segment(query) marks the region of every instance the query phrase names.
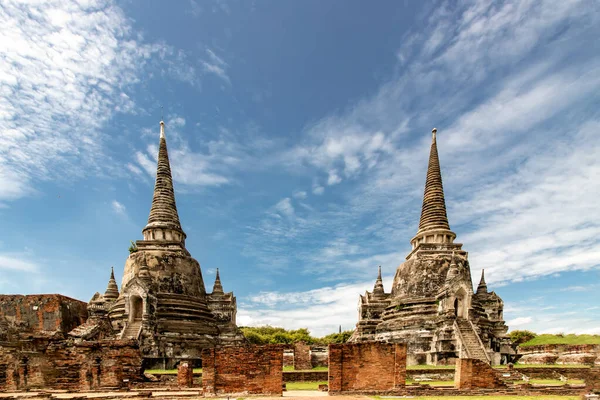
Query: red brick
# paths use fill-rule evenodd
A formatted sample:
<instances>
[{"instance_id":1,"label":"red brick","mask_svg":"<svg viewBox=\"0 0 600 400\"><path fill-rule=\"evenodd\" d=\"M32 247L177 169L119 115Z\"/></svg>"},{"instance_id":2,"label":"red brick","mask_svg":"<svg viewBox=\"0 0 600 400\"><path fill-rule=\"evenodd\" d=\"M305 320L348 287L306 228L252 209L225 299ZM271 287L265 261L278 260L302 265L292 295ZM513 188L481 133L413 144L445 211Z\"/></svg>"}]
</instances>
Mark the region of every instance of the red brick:
<instances>
[{"instance_id":1,"label":"red brick","mask_svg":"<svg viewBox=\"0 0 600 400\"><path fill-rule=\"evenodd\" d=\"M203 371L202 384L204 395L248 394L282 395L283 379L283 345L269 345L263 346L250 345L237 347L226 347L202 350L202 365Z\"/></svg>"},{"instance_id":2,"label":"red brick","mask_svg":"<svg viewBox=\"0 0 600 400\"><path fill-rule=\"evenodd\" d=\"M455 386L457 389L498 388L503 388L507 385L499 378L497 374L490 365L480 360L474 359L458 359L456 363L455 376Z\"/></svg>"},{"instance_id":3,"label":"red brick","mask_svg":"<svg viewBox=\"0 0 600 400\"><path fill-rule=\"evenodd\" d=\"M359 343L333 344L329 345L329 378L328 385L330 393L335 394L358 392L373 392L394 390L405 386L406 372L406 345L377 342L363 342Z\"/></svg>"}]
</instances>

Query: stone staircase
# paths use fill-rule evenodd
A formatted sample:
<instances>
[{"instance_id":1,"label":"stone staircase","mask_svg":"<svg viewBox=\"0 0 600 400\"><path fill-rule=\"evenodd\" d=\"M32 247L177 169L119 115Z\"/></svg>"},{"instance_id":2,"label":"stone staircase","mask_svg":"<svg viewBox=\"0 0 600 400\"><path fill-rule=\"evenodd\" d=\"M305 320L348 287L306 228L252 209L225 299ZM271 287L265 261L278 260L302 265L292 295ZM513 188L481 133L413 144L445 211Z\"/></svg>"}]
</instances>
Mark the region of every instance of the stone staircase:
<instances>
[{"instance_id":1,"label":"stone staircase","mask_svg":"<svg viewBox=\"0 0 600 400\"><path fill-rule=\"evenodd\" d=\"M128 323L123 330L121 334L121 339L138 339L139 334L142 323L142 319L137 319L133 321Z\"/></svg>"},{"instance_id":2,"label":"stone staircase","mask_svg":"<svg viewBox=\"0 0 600 400\"><path fill-rule=\"evenodd\" d=\"M490 362L486 354L485 348L483 346L477 333L473 329L472 325L469 321L464 319L458 318L456 322L455 328L458 328L460 334L458 335L462 340L462 345L467 351L469 358L481 360L482 361L488 363Z\"/></svg>"}]
</instances>

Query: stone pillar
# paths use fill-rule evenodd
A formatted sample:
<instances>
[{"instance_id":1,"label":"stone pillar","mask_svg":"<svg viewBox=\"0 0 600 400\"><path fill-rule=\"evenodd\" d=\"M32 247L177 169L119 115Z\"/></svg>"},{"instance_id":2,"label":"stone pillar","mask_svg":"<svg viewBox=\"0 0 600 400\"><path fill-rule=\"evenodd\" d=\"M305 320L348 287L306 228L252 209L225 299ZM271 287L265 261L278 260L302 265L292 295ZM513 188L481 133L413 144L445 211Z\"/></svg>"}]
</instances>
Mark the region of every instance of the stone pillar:
<instances>
[{"instance_id":1,"label":"stone pillar","mask_svg":"<svg viewBox=\"0 0 600 400\"><path fill-rule=\"evenodd\" d=\"M179 364L177 371L177 383L179 387L192 387L193 383L193 369L189 362L184 361Z\"/></svg>"},{"instance_id":2,"label":"stone pillar","mask_svg":"<svg viewBox=\"0 0 600 400\"><path fill-rule=\"evenodd\" d=\"M294 370L311 370L312 368L310 353L310 346L303 342L299 342L294 344Z\"/></svg>"}]
</instances>

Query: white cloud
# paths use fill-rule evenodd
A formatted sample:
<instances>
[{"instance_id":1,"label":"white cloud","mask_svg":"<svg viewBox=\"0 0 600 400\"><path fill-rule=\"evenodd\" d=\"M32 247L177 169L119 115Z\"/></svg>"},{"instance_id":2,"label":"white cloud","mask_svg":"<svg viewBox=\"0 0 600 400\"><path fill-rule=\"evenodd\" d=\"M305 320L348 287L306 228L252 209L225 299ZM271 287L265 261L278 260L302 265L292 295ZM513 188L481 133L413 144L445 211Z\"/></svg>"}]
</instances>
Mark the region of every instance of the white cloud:
<instances>
[{"instance_id":1,"label":"white cloud","mask_svg":"<svg viewBox=\"0 0 600 400\"><path fill-rule=\"evenodd\" d=\"M366 290L373 290L374 279L370 282L354 283L323 287L303 292L261 292L250 296L248 301L241 304L239 308L237 321L239 326L258 326L265 325L280 326L289 329L308 328L312 334L318 337L337 332L340 324L344 330L354 329L357 319L357 308L351 305L358 305L358 296ZM390 277L386 277L386 282Z\"/></svg>"},{"instance_id":2,"label":"white cloud","mask_svg":"<svg viewBox=\"0 0 600 400\"><path fill-rule=\"evenodd\" d=\"M113 200L111 204L112 207L114 212L120 215L126 215L126 207L121 203L116 200Z\"/></svg>"},{"instance_id":3,"label":"white cloud","mask_svg":"<svg viewBox=\"0 0 600 400\"><path fill-rule=\"evenodd\" d=\"M36 272L40 269L37 263L27 260L27 254L9 253L5 253L0 255L0 269L20 271L23 272Z\"/></svg>"},{"instance_id":4,"label":"white cloud","mask_svg":"<svg viewBox=\"0 0 600 400\"><path fill-rule=\"evenodd\" d=\"M313 194L318 195L322 195L324 192L324 187L318 184L313 184L312 191Z\"/></svg>"},{"instance_id":5,"label":"white cloud","mask_svg":"<svg viewBox=\"0 0 600 400\"><path fill-rule=\"evenodd\" d=\"M138 35L132 31L130 22L119 7L110 0L83 2L50 0L42 2L21 3L9 1L0 4L0 79L0 119L4 128L0 140L0 199L11 200L33 193L34 181L54 179L76 179L88 174L96 174L111 168L104 150L106 137L101 133L105 124L116 112L137 113L133 102L127 93L139 82L138 74L152 63L158 63L177 79L195 80L195 72L185 60L185 55L165 45L143 43Z\"/></svg>"},{"instance_id":6,"label":"white cloud","mask_svg":"<svg viewBox=\"0 0 600 400\"><path fill-rule=\"evenodd\" d=\"M210 49L205 49L208 56L208 61L201 61L205 72L215 75L224 81L228 84L231 84L231 81L228 75L226 70L228 65L223 59L219 57Z\"/></svg>"},{"instance_id":7,"label":"white cloud","mask_svg":"<svg viewBox=\"0 0 600 400\"><path fill-rule=\"evenodd\" d=\"M531 323L534 319L531 317L519 317L512 320L508 321L507 320L507 325L512 328L520 326Z\"/></svg>"},{"instance_id":8,"label":"white cloud","mask_svg":"<svg viewBox=\"0 0 600 400\"><path fill-rule=\"evenodd\" d=\"M341 182L341 178L337 175L337 171L333 170L330 170L329 173L327 183L330 186L335 185Z\"/></svg>"},{"instance_id":9,"label":"white cloud","mask_svg":"<svg viewBox=\"0 0 600 400\"><path fill-rule=\"evenodd\" d=\"M310 273L318 273L311 266L315 252L304 254L297 252L298 242L329 252L329 243L343 243L359 253L340 253L335 262L353 266L356 260L368 260L390 254L398 257L384 259L396 267L410 249L408 243L417 226L431 134L434 121L444 121L447 127L439 126L438 142L450 221L469 254L474 276L484 267L490 283L500 284L573 270L599 268L600 240L599 210L594 201L600 196L599 169L600 138L592 134L600 129L588 102L600 92L600 61L588 48L599 34L600 16L582 11L591 5L590 0L566 2L449 3L433 12L420 33L409 33L400 52L404 68L372 97L361 100L343 112L333 114L307 127L304 141L281 157L282 163L296 170L300 164L314 177L313 194L321 194L325 190L319 181L334 185L343 179L356 178L357 185L335 192L342 199L335 204L318 205L305 212L295 226L293 235L278 237L282 253L293 251ZM315 245L311 238L329 238ZM262 230L263 239L276 231Z\"/></svg>"},{"instance_id":10,"label":"white cloud","mask_svg":"<svg viewBox=\"0 0 600 400\"><path fill-rule=\"evenodd\" d=\"M285 198L280 201L274 206L275 211L279 213L281 215L288 218L293 218L295 214L295 211L290 198Z\"/></svg>"},{"instance_id":11,"label":"white cloud","mask_svg":"<svg viewBox=\"0 0 600 400\"><path fill-rule=\"evenodd\" d=\"M307 192L305 191L294 191L293 196L294 198L302 200L307 198Z\"/></svg>"}]
</instances>

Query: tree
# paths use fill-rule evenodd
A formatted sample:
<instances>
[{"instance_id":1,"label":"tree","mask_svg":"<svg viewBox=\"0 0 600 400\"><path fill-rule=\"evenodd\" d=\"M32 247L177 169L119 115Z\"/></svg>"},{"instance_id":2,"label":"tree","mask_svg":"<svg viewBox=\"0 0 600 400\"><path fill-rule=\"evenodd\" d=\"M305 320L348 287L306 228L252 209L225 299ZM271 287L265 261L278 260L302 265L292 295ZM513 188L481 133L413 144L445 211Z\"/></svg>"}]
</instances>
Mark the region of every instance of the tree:
<instances>
[{"instance_id":1,"label":"tree","mask_svg":"<svg viewBox=\"0 0 600 400\"><path fill-rule=\"evenodd\" d=\"M526 330L516 330L510 332L509 335L513 345L516 346L527 342L535 338L537 335L536 333Z\"/></svg>"}]
</instances>

